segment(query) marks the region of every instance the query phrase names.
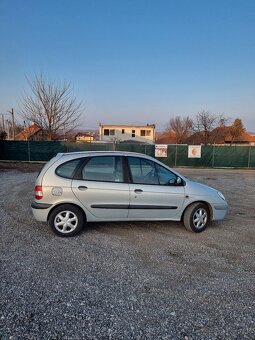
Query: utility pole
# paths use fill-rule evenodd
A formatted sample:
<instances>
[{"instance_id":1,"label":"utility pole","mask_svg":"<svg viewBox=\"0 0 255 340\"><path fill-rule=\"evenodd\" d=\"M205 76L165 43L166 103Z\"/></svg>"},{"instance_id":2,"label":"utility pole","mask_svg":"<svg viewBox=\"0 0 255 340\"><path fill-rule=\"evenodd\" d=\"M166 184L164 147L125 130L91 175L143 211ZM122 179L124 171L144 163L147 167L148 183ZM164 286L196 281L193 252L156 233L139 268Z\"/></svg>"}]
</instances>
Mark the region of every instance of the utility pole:
<instances>
[{"instance_id":1,"label":"utility pole","mask_svg":"<svg viewBox=\"0 0 255 340\"><path fill-rule=\"evenodd\" d=\"M4 118L4 114L2 114L2 130L5 131L5 125Z\"/></svg>"},{"instance_id":2,"label":"utility pole","mask_svg":"<svg viewBox=\"0 0 255 340\"><path fill-rule=\"evenodd\" d=\"M13 135L13 140L15 140L15 132L14 117L14 111L12 107L11 113L12 117L12 121Z\"/></svg>"},{"instance_id":3,"label":"utility pole","mask_svg":"<svg viewBox=\"0 0 255 340\"><path fill-rule=\"evenodd\" d=\"M14 116L14 110L12 107L11 111L7 111L12 115L12 139L15 140L15 131Z\"/></svg>"},{"instance_id":4,"label":"utility pole","mask_svg":"<svg viewBox=\"0 0 255 340\"><path fill-rule=\"evenodd\" d=\"M7 127L7 132L8 140L11 140L11 124L10 120L7 119L6 121Z\"/></svg>"}]
</instances>

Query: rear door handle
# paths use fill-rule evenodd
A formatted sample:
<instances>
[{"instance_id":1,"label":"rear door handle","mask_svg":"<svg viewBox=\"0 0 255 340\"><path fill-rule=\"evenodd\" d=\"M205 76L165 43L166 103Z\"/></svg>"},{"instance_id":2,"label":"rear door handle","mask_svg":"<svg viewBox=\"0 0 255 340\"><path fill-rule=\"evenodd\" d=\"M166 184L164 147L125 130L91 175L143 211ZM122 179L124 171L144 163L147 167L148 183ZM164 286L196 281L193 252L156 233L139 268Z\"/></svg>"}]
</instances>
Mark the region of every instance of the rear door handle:
<instances>
[{"instance_id":1,"label":"rear door handle","mask_svg":"<svg viewBox=\"0 0 255 340\"><path fill-rule=\"evenodd\" d=\"M78 189L82 191L84 191L88 189L86 186L79 186Z\"/></svg>"},{"instance_id":2,"label":"rear door handle","mask_svg":"<svg viewBox=\"0 0 255 340\"><path fill-rule=\"evenodd\" d=\"M135 189L134 192L137 193L142 193L144 191L141 189Z\"/></svg>"}]
</instances>

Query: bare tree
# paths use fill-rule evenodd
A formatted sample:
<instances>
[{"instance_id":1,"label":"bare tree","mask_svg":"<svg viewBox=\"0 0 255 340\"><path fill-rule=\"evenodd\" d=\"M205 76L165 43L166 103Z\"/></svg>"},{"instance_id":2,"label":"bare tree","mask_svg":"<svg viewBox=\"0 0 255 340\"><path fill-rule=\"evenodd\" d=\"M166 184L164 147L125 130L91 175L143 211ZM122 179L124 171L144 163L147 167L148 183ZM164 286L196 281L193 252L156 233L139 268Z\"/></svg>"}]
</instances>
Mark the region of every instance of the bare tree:
<instances>
[{"instance_id":1,"label":"bare tree","mask_svg":"<svg viewBox=\"0 0 255 340\"><path fill-rule=\"evenodd\" d=\"M3 140L7 139L7 134L4 130L0 130L0 140Z\"/></svg>"},{"instance_id":2,"label":"bare tree","mask_svg":"<svg viewBox=\"0 0 255 340\"><path fill-rule=\"evenodd\" d=\"M81 112L81 103L72 95L71 84L67 83L60 84L47 79L41 74L35 76L32 80L27 78L31 93L29 94L25 93L21 101L20 105L23 116L25 119L36 124L43 129L47 136L48 140L54 139L54 136L61 131L67 133L77 127Z\"/></svg>"},{"instance_id":3,"label":"bare tree","mask_svg":"<svg viewBox=\"0 0 255 340\"><path fill-rule=\"evenodd\" d=\"M167 131L174 131L174 132L176 136L176 142L179 144L184 143L189 136L190 136L192 129L193 123L192 119L191 119L188 117L181 118L180 116L176 116L176 117L171 118L167 126Z\"/></svg>"},{"instance_id":4,"label":"bare tree","mask_svg":"<svg viewBox=\"0 0 255 340\"><path fill-rule=\"evenodd\" d=\"M194 128L195 132L197 132L201 134L202 142L204 144L208 144L210 136L211 133L214 128L220 125L221 125L224 120L223 116L214 115L208 111L203 110L204 111L198 112L195 119Z\"/></svg>"},{"instance_id":5,"label":"bare tree","mask_svg":"<svg viewBox=\"0 0 255 340\"><path fill-rule=\"evenodd\" d=\"M246 130L243 125L242 120L238 118L236 118L233 123L230 129L231 141L231 145L232 145L234 140L241 136Z\"/></svg>"}]
</instances>

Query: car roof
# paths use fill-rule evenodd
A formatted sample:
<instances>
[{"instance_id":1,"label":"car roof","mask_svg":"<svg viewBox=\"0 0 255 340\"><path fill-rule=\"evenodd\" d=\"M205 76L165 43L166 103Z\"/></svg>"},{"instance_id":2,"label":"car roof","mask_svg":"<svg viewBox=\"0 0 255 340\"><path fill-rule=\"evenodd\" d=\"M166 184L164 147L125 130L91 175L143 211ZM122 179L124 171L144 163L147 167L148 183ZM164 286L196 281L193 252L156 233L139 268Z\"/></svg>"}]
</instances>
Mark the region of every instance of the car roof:
<instances>
[{"instance_id":1,"label":"car roof","mask_svg":"<svg viewBox=\"0 0 255 340\"><path fill-rule=\"evenodd\" d=\"M136 156L148 158L152 159L154 158L150 156L142 153L133 152L123 151L81 151L79 152L73 152L59 153L56 155L60 157L71 156L95 156L104 155L125 156Z\"/></svg>"}]
</instances>

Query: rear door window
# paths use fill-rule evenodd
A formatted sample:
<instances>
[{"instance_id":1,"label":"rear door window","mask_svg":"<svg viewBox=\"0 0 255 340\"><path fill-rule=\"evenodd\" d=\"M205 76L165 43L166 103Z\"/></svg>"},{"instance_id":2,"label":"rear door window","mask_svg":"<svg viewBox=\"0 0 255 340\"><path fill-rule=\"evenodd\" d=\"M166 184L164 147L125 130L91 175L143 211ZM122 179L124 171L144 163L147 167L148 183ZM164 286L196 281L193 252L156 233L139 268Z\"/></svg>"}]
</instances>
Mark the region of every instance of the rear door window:
<instances>
[{"instance_id":1,"label":"rear door window","mask_svg":"<svg viewBox=\"0 0 255 340\"><path fill-rule=\"evenodd\" d=\"M81 172L81 176L83 180L97 181L114 182L124 182L122 160L120 156L96 156L98 157L93 157L88 161L84 167Z\"/></svg>"}]
</instances>

